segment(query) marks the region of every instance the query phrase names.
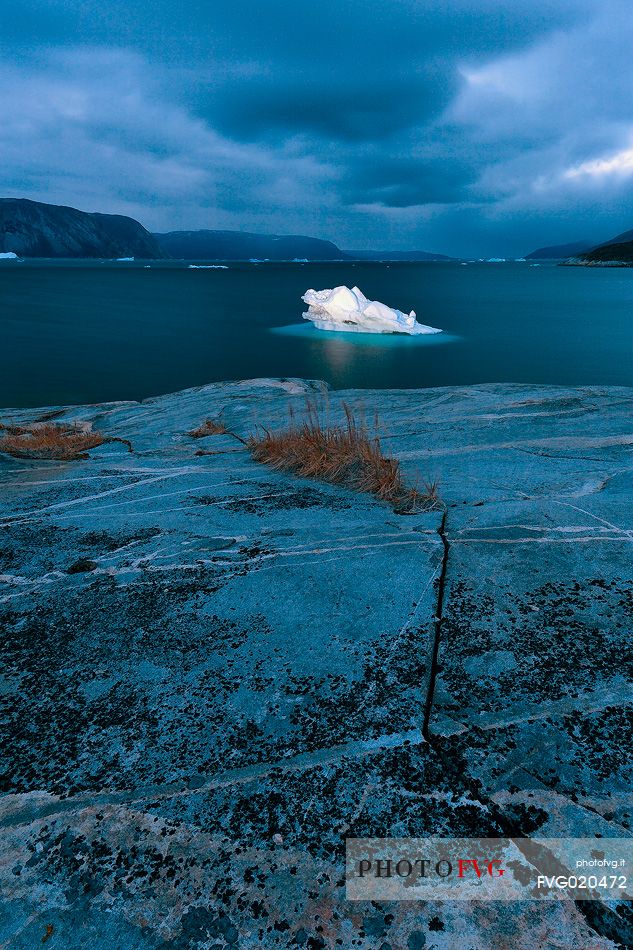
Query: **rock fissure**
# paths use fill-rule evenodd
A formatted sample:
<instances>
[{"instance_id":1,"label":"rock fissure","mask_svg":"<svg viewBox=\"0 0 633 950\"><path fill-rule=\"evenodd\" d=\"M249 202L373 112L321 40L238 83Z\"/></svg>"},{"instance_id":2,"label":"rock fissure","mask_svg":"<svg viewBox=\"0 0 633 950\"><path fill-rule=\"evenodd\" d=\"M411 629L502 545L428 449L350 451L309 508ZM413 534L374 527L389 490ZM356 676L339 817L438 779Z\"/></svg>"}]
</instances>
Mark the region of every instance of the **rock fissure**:
<instances>
[{"instance_id":1,"label":"rock fissure","mask_svg":"<svg viewBox=\"0 0 633 950\"><path fill-rule=\"evenodd\" d=\"M438 532L443 544L443 555L438 584L437 604L434 622L434 636L428 685L424 708L422 730L422 735L427 742L430 738L430 720L436 681L439 668L438 656L441 637L445 588L450 546L446 532L447 512L444 511Z\"/></svg>"}]
</instances>

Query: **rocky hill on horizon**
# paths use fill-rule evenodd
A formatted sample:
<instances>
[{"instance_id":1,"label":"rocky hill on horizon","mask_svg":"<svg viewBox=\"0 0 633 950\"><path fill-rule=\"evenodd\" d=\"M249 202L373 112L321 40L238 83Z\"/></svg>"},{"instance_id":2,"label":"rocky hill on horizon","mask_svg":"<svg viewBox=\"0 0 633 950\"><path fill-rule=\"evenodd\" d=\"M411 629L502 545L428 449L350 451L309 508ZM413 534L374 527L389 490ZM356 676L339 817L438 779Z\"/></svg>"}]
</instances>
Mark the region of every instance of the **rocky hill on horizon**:
<instances>
[{"instance_id":1,"label":"rocky hill on horizon","mask_svg":"<svg viewBox=\"0 0 633 950\"><path fill-rule=\"evenodd\" d=\"M278 236L227 230L202 229L200 230L174 231L152 235L166 255L178 260L260 260L281 261L304 260L346 260L346 255L332 242L316 238L299 235Z\"/></svg>"},{"instance_id":2,"label":"rocky hill on horizon","mask_svg":"<svg viewBox=\"0 0 633 950\"><path fill-rule=\"evenodd\" d=\"M596 245L593 242L586 240L557 245L547 246L539 248L525 255L525 260L563 260L586 252Z\"/></svg>"},{"instance_id":3,"label":"rocky hill on horizon","mask_svg":"<svg viewBox=\"0 0 633 950\"><path fill-rule=\"evenodd\" d=\"M23 198L0 198L0 253L16 253L20 257L49 258L105 258L136 257L150 259L160 259L166 256L151 234L136 220L128 216L81 211L71 207L54 205Z\"/></svg>"},{"instance_id":4,"label":"rocky hill on horizon","mask_svg":"<svg viewBox=\"0 0 633 950\"><path fill-rule=\"evenodd\" d=\"M535 250L525 256L526 260L561 260L578 259L579 262L593 263L597 264L617 262L622 263L633 263L633 230L627 230L604 242L591 242L587 240L558 245L546 246Z\"/></svg>"},{"instance_id":5,"label":"rocky hill on horizon","mask_svg":"<svg viewBox=\"0 0 633 950\"><path fill-rule=\"evenodd\" d=\"M596 247L581 256L582 261L588 263L612 263L633 264L633 240L626 241L616 241Z\"/></svg>"},{"instance_id":6,"label":"rocky hill on horizon","mask_svg":"<svg viewBox=\"0 0 633 950\"><path fill-rule=\"evenodd\" d=\"M216 260L220 261L241 260L296 261L343 261L347 260L368 261L448 261L454 259L444 255L421 251L342 250L334 243L327 240L299 235L278 236L239 231L204 229L153 234L162 248L170 257L182 260Z\"/></svg>"}]
</instances>

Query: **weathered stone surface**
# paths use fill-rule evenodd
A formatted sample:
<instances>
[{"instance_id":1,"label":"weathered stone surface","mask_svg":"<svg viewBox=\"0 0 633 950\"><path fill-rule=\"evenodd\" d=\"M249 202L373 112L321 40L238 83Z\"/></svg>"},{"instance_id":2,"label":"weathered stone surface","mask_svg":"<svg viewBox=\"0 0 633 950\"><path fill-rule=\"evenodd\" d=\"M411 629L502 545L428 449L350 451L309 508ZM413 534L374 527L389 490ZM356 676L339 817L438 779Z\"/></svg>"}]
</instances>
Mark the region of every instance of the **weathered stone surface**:
<instances>
[{"instance_id":1,"label":"weathered stone surface","mask_svg":"<svg viewBox=\"0 0 633 950\"><path fill-rule=\"evenodd\" d=\"M117 442L101 446L85 462L28 462L0 456L0 611L3 658L4 797L0 802L2 841L0 937L8 948L34 947L47 935L50 948L362 947L367 948L610 947L627 945L629 924L622 906L589 909L567 904L350 904L344 900L345 836L630 836L631 776L627 766L633 522L633 394L630 390L500 386L403 392L328 393L329 412L336 417L345 401L379 412L386 450L399 458L411 479L439 476L446 512L401 517L370 497L272 472L254 463L240 444L224 434L193 441L187 431L218 414L242 436L259 424L279 426L310 397L324 399L321 383L266 380L210 386L148 401L66 409L58 419L89 421L103 433L132 440L133 455ZM28 423L40 413L6 410L1 422ZM435 671L428 743L420 726ZM431 664L436 631L439 635L438 671Z\"/></svg>"}]
</instances>

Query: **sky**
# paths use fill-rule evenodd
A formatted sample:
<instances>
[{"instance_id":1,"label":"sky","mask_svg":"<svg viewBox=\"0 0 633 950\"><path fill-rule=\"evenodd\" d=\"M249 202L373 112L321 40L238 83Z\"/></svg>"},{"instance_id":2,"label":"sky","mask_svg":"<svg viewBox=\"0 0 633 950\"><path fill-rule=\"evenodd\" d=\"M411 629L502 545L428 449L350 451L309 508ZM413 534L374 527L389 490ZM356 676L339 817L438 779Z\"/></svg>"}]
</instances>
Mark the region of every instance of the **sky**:
<instances>
[{"instance_id":1,"label":"sky","mask_svg":"<svg viewBox=\"0 0 633 950\"><path fill-rule=\"evenodd\" d=\"M99 211L129 214L153 231L218 228L323 237L351 249L419 249L461 256L520 256L539 246L577 240L602 241L633 227L633 7L630 0L266 0L99 0L0 0L0 193Z\"/></svg>"}]
</instances>

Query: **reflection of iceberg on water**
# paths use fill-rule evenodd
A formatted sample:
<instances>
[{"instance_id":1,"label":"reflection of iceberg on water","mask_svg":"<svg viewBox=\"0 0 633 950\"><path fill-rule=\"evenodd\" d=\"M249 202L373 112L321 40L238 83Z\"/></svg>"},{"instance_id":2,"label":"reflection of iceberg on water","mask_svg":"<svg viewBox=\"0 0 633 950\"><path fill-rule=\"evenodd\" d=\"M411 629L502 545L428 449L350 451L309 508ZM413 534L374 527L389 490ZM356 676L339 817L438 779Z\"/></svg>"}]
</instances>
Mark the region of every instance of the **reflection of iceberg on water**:
<instances>
[{"instance_id":1,"label":"reflection of iceberg on water","mask_svg":"<svg viewBox=\"0 0 633 950\"><path fill-rule=\"evenodd\" d=\"M440 329L419 324L416 320L416 315L413 310L407 315L380 302L368 300L357 286L351 289L345 286L317 291L310 289L301 298L310 308L303 314L304 318L313 322L318 329L351 332L390 334L398 333L412 335L441 333Z\"/></svg>"}]
</instances>

